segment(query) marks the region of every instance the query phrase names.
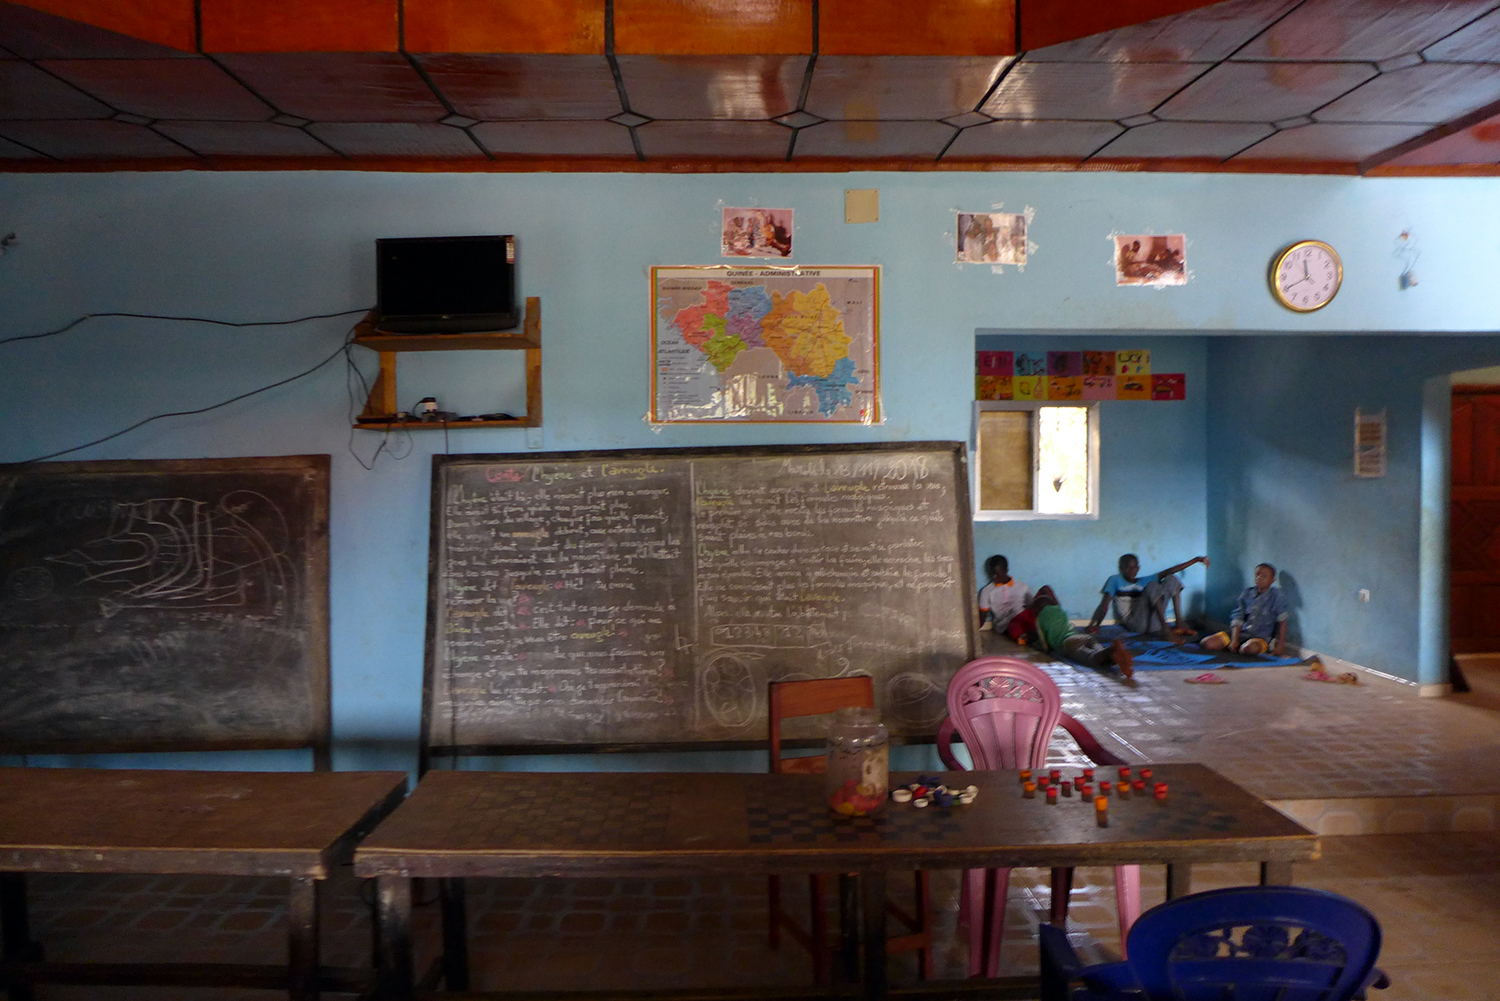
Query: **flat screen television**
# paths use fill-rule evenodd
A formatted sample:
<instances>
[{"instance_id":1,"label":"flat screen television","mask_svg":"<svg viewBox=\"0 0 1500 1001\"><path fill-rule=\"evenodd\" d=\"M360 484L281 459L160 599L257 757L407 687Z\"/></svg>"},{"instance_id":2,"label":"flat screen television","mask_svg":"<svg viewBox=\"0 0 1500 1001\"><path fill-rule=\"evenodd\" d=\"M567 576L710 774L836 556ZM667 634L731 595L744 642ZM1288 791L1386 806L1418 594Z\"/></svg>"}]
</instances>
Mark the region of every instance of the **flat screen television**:
<instances>
[{"instance_id":1,"label":"flat screen television","mask_svg":"<svg viewBox=\"0 0 1500 1001\"><path fill-rule=\"evenodd\" d=\"M398 333L449 333L513 329L519 322L515 292L516 247L513 235L377 239L377 330Z\"/></svg>"}]
</instances>

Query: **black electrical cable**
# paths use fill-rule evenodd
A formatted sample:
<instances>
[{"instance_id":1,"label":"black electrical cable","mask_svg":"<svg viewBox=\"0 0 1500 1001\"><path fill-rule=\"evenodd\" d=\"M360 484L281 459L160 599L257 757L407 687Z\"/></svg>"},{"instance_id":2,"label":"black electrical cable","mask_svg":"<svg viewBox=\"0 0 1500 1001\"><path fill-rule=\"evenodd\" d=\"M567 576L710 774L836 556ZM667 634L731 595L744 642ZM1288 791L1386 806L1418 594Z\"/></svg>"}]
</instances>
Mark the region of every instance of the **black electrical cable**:
<instances>
[{"instance_id":1,"label":"black electrical cable","mask_svg":"<svg viewBox=\"0 0 1500 1001\"><path fill-rule=\"evenodd\" d=\"M352 329L339 347L330 355L315 365L299 373L206 407L183 411L157 414L144 419L113 433L83 444L24 461L18 465L26 465L38 463L85 449L114 439L152 422L166 418L196 415L209 412L300 379L320 369L346 351L352 343L353 335ZM349 315L344 313L329 316Z\"/></svg>"},{"instance_id":2,"label":"black electrical cable","mask_svg":"<svg viewBox=\"0 0 1500 1001\"><path fill-rule=\"evenodd\" d=\"M58 329L35 334L14 336L0 340L0 346L15 342L42 339L64 333L91 319L98 318L127 318L202 323L239 328L290 325L318 319L334 318L370 312L368 307L326 314L309 315L286 320L264 321L228 321L202 317L178 316L121 312L110 312L86 314Z\"/></svg>"}]
</instances>

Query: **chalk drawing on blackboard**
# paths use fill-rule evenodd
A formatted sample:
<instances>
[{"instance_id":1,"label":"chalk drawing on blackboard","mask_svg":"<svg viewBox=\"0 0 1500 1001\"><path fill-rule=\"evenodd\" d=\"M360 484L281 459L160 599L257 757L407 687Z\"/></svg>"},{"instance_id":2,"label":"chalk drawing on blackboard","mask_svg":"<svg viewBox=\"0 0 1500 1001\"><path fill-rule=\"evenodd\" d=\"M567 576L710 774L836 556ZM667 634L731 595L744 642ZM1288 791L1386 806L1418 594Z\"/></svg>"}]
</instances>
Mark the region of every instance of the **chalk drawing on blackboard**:
<instances>
[{"instance_id":1,"label":"chalk drawing on blackboard","mask_svg":"<svg viewBox=\"0 0 1500 1001\"><path fill-rule=\"evenodd\" d=\"M107 619L125 608L200 609L255 606L270 616L287 605L293 568L287 553L286 519L276 504L260 493L240 490L224 494L215 504L181 497L161 497L135 502L112 502L107 523L100 534L65 553L47 556L46 561L78 570L76 586L97 585L108 593L98 596L99 610ZM75 517L86 518L88 513L80 510Z\"/></svg>"},{"instance_id":2,"label":"chalk drawing on blackboard","mask_svg":"<svg viewBox=\"0 0 1500 1001\"><path fill-rule=\"evenodd\" d=\"M886 687L887 712L899 723L921 728L936 727L947 713L945 688L928 676L913 672L905 672L891 677Z\"/></svg>"},{"instance_id":3,"label":"chalk drawing on blackboard","mask_svg":"<svg viewBox=\"0 0 1500 1001\"><path fill-rule=\"evenodd\" d=\"M759 663L765 655L748 649L726 649L713 654L699 671L700 697L704 710L716 724L728 727L743 727L755 722L761 712L760 695L767 683Z\"/></svg>"}]
</instances>

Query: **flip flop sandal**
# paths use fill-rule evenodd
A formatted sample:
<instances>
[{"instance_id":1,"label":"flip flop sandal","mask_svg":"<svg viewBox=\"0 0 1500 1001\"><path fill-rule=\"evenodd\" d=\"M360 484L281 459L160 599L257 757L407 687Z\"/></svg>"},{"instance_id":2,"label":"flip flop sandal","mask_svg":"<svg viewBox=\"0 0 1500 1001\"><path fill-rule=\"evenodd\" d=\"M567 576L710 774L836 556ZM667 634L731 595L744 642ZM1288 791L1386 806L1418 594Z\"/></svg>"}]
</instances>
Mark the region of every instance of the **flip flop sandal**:
<instances>
[{"instance_id":1,"label":"flip flop sandal","mask_svg":"<svg viewBox=\"0 0 1500 1001\"><path fill-rule=\"evenodd\" d=\"M1337 683L1355 685L1360 683L1358 677L1352 672L1346 672L1339 675L1334 679Z\"/></svg>"},{"instance_id":2,"label":"flip flop sandal","mask_svg":"<svg viewBox=\"0 0 1500 1001\"><path fill-rule=\"evenodd\" d=\"M1333 683L1337 680L1320 667L1313 670L1303 675L1304 680L1319 682Z\"/></svg>"},{"instance_id":3,"label":"flip flop sandal","mask_svg":"<svg viewBox=\"0 0 1500 1001\"><path fill-rule=\"evenodd\" d=\"M1208 672L1195 677L1184 678L1185 683L1202 684L1223 684L1228 683L1228 680L1220 677L1211 672Z\"/></svg>"}]
</instances>

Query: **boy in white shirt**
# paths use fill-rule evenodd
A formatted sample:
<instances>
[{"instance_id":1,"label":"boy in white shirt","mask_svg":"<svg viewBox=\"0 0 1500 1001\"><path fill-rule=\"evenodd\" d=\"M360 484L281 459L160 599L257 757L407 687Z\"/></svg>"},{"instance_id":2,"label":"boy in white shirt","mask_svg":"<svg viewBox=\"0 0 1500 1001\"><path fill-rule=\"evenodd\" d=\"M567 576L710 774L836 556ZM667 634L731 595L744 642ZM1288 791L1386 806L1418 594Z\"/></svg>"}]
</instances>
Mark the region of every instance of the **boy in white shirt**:
<instances>
[{"instance_id":1,"label":"boy in white shirt","mask_svg":"<svg viewBox=\"0 0 1500 1001\"><path fill-rule=\"evenodd\" d=\"M1003 633L1013 617L1032 602L1035 596L1027 585L1012 578L1008 572L1008 561L1005 556L996 554L986 560L984 566L985 575L989 582L980 591L978 597L978 616L981 630L989 620L995 632Z\"/></svg>"}]
</instances>

